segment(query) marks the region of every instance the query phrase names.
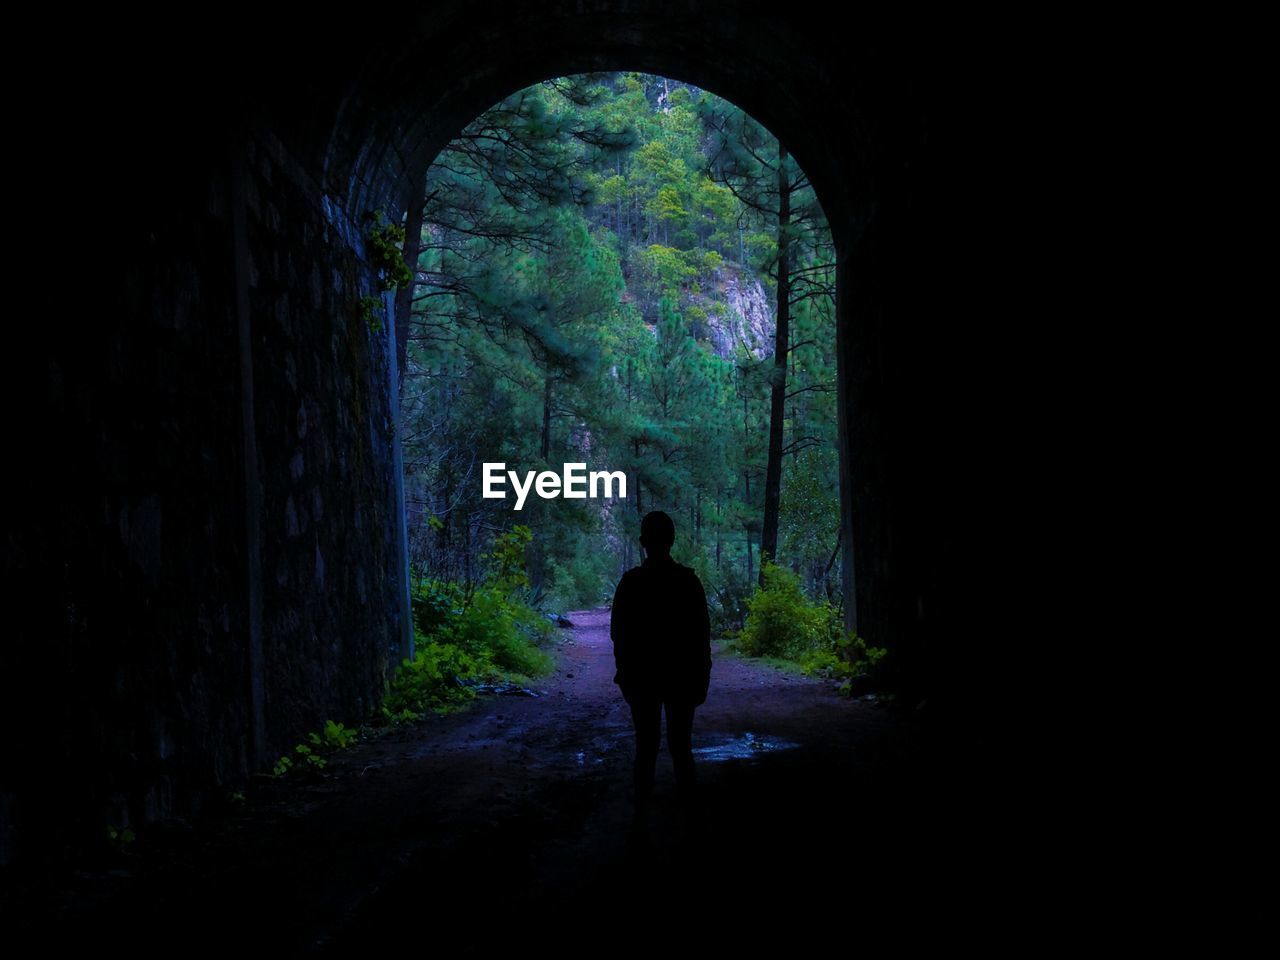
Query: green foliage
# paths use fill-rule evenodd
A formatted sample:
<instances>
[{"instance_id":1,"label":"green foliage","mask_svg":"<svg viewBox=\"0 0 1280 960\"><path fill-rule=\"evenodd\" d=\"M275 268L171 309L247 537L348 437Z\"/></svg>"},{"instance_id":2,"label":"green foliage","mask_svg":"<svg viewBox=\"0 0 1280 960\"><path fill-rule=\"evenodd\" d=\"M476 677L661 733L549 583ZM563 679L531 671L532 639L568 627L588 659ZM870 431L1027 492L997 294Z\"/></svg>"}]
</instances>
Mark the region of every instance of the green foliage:
<instances>
[{"instance_id":1,"label":"green foliage","mask_svg":"<svg viewBox=\"0 0 1280 960\"><path fill-rule=\"evenodd\" d=\"M125 852L136 839L136 835L132 828L111 826L107 827L107 840L110 847L118 853Z\"/></svg>"},{"instance_id":2,"label":"green foliage","mask_svg":"<svg viewBox=\"0 0 1280 960\"><path fill-rule=\"evenodd\" d=\"M379 210L374 214L366 214L366 219L372 220L367 236L367 248L370 262L376 274L379 292L388 292L411 283L414 275L404 260L403 249L405 231L403 227L388 220L383 210ZM381 296L365 295L358 302L358 313L362 322L366 324L371 332L378 333L383 329Z\"/></svg>"},{"instance_id":3,"label":"green foliage","mask_svg":"<svg viewBox=\"0 0 1280 960\"><path fill-rule=\"evenodd\" d=\"M886 648L868 646L863 638L854 633L846 637L846 642L849 646L848 657L849 661L853 666L853 676L860 676L870 673L887 654Z\"/></svg>"},{"instance_id":4,"label":"green foliage","mask_svg":"<svg viewBox=\"0 0 1280 960\"><path fill-rule=\"evenodd\" d=\"M402 661L378 712L386 723L401 723L417 718L427 711L443 711L474 698L475 683L497 680L524 680L549 673L555 661L543 648L554 633L551 624L523 599L529 583L525 556L533 535L528 526L518 525L496 537L491 551L483 558L489 579L470 591L460 584L431 577L415 583L410 599L415 621L415 657Z\"/></svg>"},{"instance_id":5,"label":"green foliage","mask_svg":"<svg viewBox=\"0 0 1280 960\"><path fill-rule=\"evenodd\" d=\"M698 274L698 270L680 250L654 243L646 249L639 259L645 274L659 291L674 291Z\"/></svg>"},{"instance_id":6,"label":"green foliage","mask_svg":"<svg viewBox=\"0 0 1280 960\"><path fill-rule=\"evenodd\" d=\"M391 709L385 702L379 709L379 718L386 724L396 726L408 725L421 719L422 713L407 706L403 706L397 711Z\"/></svg>"},{"instance_id":7,"label":"green foliage","mask_svg":"<svg viewBox=\"0 0 1280 960\"><path fill-rule=\"evenodd\" d=\"M330 752L347 748L358 739L358 731L349 729L342 724L329 720L321 732L309 734L308 739L315 748Z\"/></svg>"},{"instance_id":8,"label":"green foliage","mask_svg":"<svg viewBox=\"0 0 1280 960\"><path fill-rule=\"evenodd\" d=\"M744 625L755 583L747 578L745 569L732 564L715 575L708 571L708 575L702 577L704 582L713 584L708 591L709 612L714 635L736 637Z\"/></svg>"},{"instance_id":9,"label":"green foliage","mask_svg":"<svg viewBox=\"0 0 1280 960\"><path fill-rule=\"evenodd\" d=\"M360 298L358 305L359 316L373 334L380 333L383 328L381 315L382 307L382 301L380 297L374 296L365 296Z\"/></svg>"},{"instance_id":10,"label":"green foliage","mask_svg":"<svg viewBox=\"0 0 1280 960\"><path fill-rule=\"evenodd\" d=\"M474 691L460 681L468 679L482 679L489 674L487 668L453 644L430 642L419 633L414 658L404 660L392 681L381 708L382 717L389 722L402 722L411 718L416 719L429 710L441 711L449 705L473 699Z\"/></svg>"},{"instance_id":11,"label":"green foliage","mask_svg":"<svg viewBox=\"0 0 1280 960\"><path fill-rule=\"evenodd\" d=\"M325 769L328 763L326 756L351 746L358 739L358 731L348 728L343 724L328 720L320 732L312 732L307 735L307 743L299 743L293 748L292 755L288 754L281 756L272 768L273 775L278 778L302 770L316 772Z\"/></svg>"},{"instance_id":12,"label":"green foliage","mask_svg":"<svg viewBox=\"0 0 1280 960\"><path fill-rule=\"evenodd\" d=\"M648 211L652 213L660 220L680 220L688 216L688 212L683 208L680 192L673 186L667 185L659 188L657 193L647 206Z\"/></svg>"},{"instance_id":13,"label":"green foliage","mask_svg":"<svg viewBox=\"0 0 1280 960\"><path fill-rule=\"evenodd\" d=\"M551 657L536 645L549 639L552 628L547 620L526 604L498 586L486 586L476 590L462 616L438 634L445 643L453 644L494 673L530 677L548 673L552 665Z\"/></svg>"},{"instance_id":14,"label":"green foliage","mask_svg":"<svg viewBox=\"0 0 1280 960\"><path fill-rule=\"evenodd\" d=\"M564 558L550 557L546 563L547 592L543 604L544 608L559 612L597 607L604 599L611 596L612 586L609 577L608 556L601 551L586 549L587 541L576 539L574 553Z\"/></svg>"},{"instance_id":15,"label":"green foliage","mask_svg":"<svg viewBox=\"0 0 1280 960\"><path fill-rule=\"evenodd\" d=\"M669 512L701 567L717 631L743 628L761 533L772 361L769 331L780 233L788 237L793 300L778 556L800 573L802 594L839 600L835 450L834 255L812 188L769 132L734 107L705 92L660 77L624 73L552 80L512 94L466 127L428 170L422 237L402 410L406 481L417 517L410 527L412 562L433 577L413 595L424 642L454 646L483 669L536 667L520 648L503 652L500 638L536 629L516 604L560 611L589 607L608 597L620 570L638 561L636 504ZM510 531L511 501L482 499L476 464L499 459L520 470L573 462L626 471L629 502L609 505L531 497L517 518L535 534L525 543L523 581L490 569L489 554L520 553ZM793 181L790 227L780 228L776 200L779 169ZM388 233L384 253L400 242Z\"/></svg>"},{"instance_id":16,"label":"green foliage","mask_svg":"<svg viewBox=\"0 0 1280 960\"><path fill-rule=\"evenodd\" d=\"M373 221L368 234L368 251L371 264L379 278L379 287L384 293L412 283L413 275L404 259L403 248L406 233L402 226L388 221L384 211L380 210L372 216Z\"/></svg>"},{"instance_id":17,"label":"green foliage","mask_svg":"<svg viewBox=\"0 0 1280 960\"><path fill-rule=\"evenodd\" d=\"M820 647L804 654L799 662L806 673L841 679L848 681L869 675L886 654L885 648L867 646L863 638L851 632L837 637L830 647Z\"/></svg>"},{"instance_id":18,"label":"green foliage","mask_svg":"<svg viewBox=\"0 0 1280 960\"><path fill-rule=\"evenodd\" d=\"M318 752L305 744L297 744L294 749L295 752L300 759L296 762L316 770L322 770L327 764L327 760Z\"/></svg>"},{"instance_id":19,"label":"green foliage","mask_svg":"<svg viewBox=\"0 0 1280 960\"><path fill-rule=\"evenodd\" d=\"M745 625L736 638L739 649L751 656L775 656L798 662L807 673L852 680L869 673L886 654L884 648L868 647L863 639L854 633L844 631L841 612L829 602L810 600L803 592L799 576L787 569L766 560L764 564L765 584L749 598Z\"/></svg>"},{"instance_id":20,"label":"green foliage","mask_svg":"<svg viewBox=\"0 0 1280 960\"><path fill-rule=\"evenodd\" d=\"M798 660L803 655L821 648L827 643L834 612L828 604L811 602L802 591L799 577L787 569L767 560L763 562L764 584L748 599L745 623L737 638L739 648L749 656L780 656Z\"/></svg>"},{"instance_id":21,"label":"green foliage","mask_svg":"<svg viewBox=\"0 0 1280 960\"><path fill-rule=\"evenodd\" d=\"M464 587L456 583L432 578L416 582L411 592L411 606L414 617L415 631L431 638L461 617L465 611L468 599Z\"/></svg>"},{"instance_id":22,"label":"green foliage","mask_svg":"<svg viewBox=\"0 0 1280 960\"><path fill-rule=\"evenodd\" d=\"M508 591L529 586L529 578L525 569L526 551L533 538L532 530L527 526L518 524L495 537L489 555L489 574L495 588Z\"/></svg>"}]
</instances>

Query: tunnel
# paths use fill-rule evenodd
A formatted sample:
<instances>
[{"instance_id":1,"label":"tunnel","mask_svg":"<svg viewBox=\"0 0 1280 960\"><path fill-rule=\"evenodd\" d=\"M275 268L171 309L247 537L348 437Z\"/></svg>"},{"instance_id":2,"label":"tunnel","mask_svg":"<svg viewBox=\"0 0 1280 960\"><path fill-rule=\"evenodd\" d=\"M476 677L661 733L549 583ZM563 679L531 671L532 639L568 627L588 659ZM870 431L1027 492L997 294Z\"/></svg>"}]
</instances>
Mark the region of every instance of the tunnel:
<instances>
[{"instance_id":1,"label":"tunnel","mask_svg":"<svg viewBox=\"0 0 1280 960\"><path fill-rule=\"evenodd\" d=\"M996 234L982 203L1002 159L985 155L982 135L994 109L978 93L984 68L956 37L776 5L709 0L556 2L542 4L441 2L420 9L385 8L345 23L267 14L169 13L154 42L122 21L88 20L70 43L86 79L86 105L53 134L85 159L58 175L82 207L74 217L92 251L76 251L69 224L61 242L74 262L89 261L80 294L62 296L68 320L39 331L30 368L41 412L32 433L57 436L30 479L29 502L11 521L7 554L10 583L40 626L14 655L9 701L30 715L0 797L0 848L7 868L53 863L106 820L144 823L199 813L325 719L366 715L410 640L395 416L397 304L384 298L393 325L378 333L354 321L360 298L376 292L364 233L372 215L403 216L438 151L473 117L514 90L547 78L597 70L638 70L692 82L745 108L784 142L816 185L836 242L842 545L851 624L896 655L892 683L900 701L948 733L934 746L940 765L962 729L971 758L994 748L989 699L1013 670L995 662L1008 626L994 610L1002 564L988 538L991 451L1007 440L989 414L1008 372L988 347L993 327L986 286Z\"/></svg>"}]
</instances>

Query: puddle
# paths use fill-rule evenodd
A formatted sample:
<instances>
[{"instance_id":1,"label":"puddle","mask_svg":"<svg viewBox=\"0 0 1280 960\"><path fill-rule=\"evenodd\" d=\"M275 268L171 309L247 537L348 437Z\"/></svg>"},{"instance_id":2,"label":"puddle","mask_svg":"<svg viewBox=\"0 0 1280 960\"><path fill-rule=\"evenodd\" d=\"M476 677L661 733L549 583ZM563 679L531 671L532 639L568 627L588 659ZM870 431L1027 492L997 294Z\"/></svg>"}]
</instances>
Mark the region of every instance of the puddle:
<instances>
[{"instance_id":1,"label":"puddle","mask_svg":"<svg viewBox=\"0 0 1280 960\"><path fill-rule=\"evenodd\" d=\"M706 738L696 737L695 741L703 741L703 745L694 747L693 752L696 760L713 762L729 760L751 760L767 753L797 748L799 743L747 732L739 736L724 735ZM578 767L603 764L606 760L601 754L609 752L624 743L629 748L633 745L634 735L630 730L617 735L611 742L602 738L594 738L591 751L578 751L572 756ZM659 752L666 754L665 734Z\"/></svg>"},{"instance_id":2,"label":"puddle","mask_svg":"<svg viewBox=\"0 0 1280 960\"><path fill-rule=\"evenodd\" d=\"M747 732L740 736L722 736L713 738L710 744L694 747L693 752L696 760L713 761L752 759L765 753L793 749L800 746L794 742L758 735L751 732Z\"/></svg>"},{"instance_id":3,"label":"puddle","mask_svg":"<svg viewBox=\"0 0 1280 960\"><path fill-rule=\"evenodd\" d=\"M633 742L634 736L630 730L616 732L608 736L599 736L592 738L587 750L579 751L574 754L574 759L578 767L603 765L606 761L606 754L611 754L621 746L625 746L629 749Z\"/></svg>"},{"instance_id":4,"label":"puddle","mask_svg":"<svg viewBox=\"0 0 1280 960\"><path fill-rule=\"evenodd\" d=\"M478 683L461 681L462 685L471 687L479 695L488 694L509 696L540 697L539 692L508 682L493 683L483 682Z\"/></svg>"}]
</instances>

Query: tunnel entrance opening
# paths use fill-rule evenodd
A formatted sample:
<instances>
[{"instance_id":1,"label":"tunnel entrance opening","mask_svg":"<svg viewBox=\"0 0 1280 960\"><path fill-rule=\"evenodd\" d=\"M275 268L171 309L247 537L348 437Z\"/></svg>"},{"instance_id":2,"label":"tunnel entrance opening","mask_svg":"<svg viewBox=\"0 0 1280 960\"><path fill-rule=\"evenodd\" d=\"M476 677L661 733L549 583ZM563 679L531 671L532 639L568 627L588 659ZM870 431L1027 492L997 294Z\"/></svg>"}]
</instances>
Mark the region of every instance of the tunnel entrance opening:
<instances>
[{"instance_id":1,"label":"tunnel entrance opening","mask_svg":"<svg viewBox=\"0 0 1280 960\"><path fill-rule=\"evenodd\" d=\"M797 110L797 89L815 80L761 87L748 62L763 51L734 46L747 59L738 60L650 38L647 25L642 39L603 16L584 32L558 38L544 50L521 46L519 54L497 71L484 70L462 82L431 90L415 79L406 62L395 67L402 79L369 79L377 95L359 89L345 97L337 128L324 147L325 181L341 188L341 207L349 214L363 210L409 211L407 229L412 235L417 205L412 202L427 169L457 132L518 84L541 77L582 75L581 71L646 70L689 79L693 89L717 90L741 103L787 143L792 162L813 173L806 186L823 196L839 214L830 221L832 286L846 293L832 297L835 320L835 450L840 490L834 514L840 527L826 566L840 572L841 581L833 593L844 599L845 627L893 646L892 632L883 620L888 608L876 598L888 567L872 562L858 575L857 554L875 555L886 542L876 529L884 514L868 495L875 485L876 438L865 413L850 419L860 381L853 365L871 362L872 353L853 351L849 250L861 230L870 181L848 176L846 169L857 170L865 147L855 127L843 127L834 138L828 124L806 122L805 114L820 103L799 98L806 110ZM412 299L402 287L395 303L398 356L405 359ZM855 529L853 500L867 499L866 529ZM868 473L856 479L854 446L865 449ZM404 635L401 653L410 650L412 637ZM540 37L551 24L540 21Z\"/></svg>"},{"instance_id":2,"label":"tunnel entrance opening","mask_svg":"<svg viewBox=\"0 0 1280 960\"><path fill-rule=\"evenodd\" d=\"M532 528L528 595L535 605L559 611L606 602L622 570L639 563L638 523L645 511L663 509L678 520L677 559L699 570L719 631L739 629L764 554L781 564L770 585L775 594L790 585L797 618L823 619L823 639L764 630L750 652L837 659L841 590L833 243L813 186L778 140L744 112L698 87L644 74L618 73L556 78L515 92L471 122L432 160L423 199L406 214L405 262L413 267L396 297L410 559L419 610L426 581L452 581L467 592L485 578L494 537L518 523ZM573 464L625 482L602 503L547 502ZM515 510L490 483L498 458L543 469L536 494L512 471Z\"/></svg>"}]
</instances>

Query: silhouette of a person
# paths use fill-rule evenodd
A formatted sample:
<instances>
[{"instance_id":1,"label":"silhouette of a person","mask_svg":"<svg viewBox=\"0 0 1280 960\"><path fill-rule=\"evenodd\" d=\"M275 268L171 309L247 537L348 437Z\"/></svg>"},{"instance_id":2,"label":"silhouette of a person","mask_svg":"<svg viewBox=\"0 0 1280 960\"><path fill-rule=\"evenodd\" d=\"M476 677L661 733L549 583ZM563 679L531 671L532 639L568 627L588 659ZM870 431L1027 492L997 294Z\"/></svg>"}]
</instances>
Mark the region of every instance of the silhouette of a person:
<instances>
[{"instance_id":1,"label":"silhouette of a person","mask_svg":"<svg viewBox=\"0 0 1280 960\"><path fill-rule=\"evenodd\" d=\"M631 710L636 740L634 768L635 826L643 832L647 822L661 732L661 715L665 708L668 744L672 757L679 795L688 809L694 800L695 775L691 741L694 710L706 700L711 670L709 614L703 585L693 569L675 562L669 554L675 538L674 521L663 511L652 511L642 519L640 541L647 555L643 563L626 571L617 586L611 611L611 632L616 668L615 680Z\"/></svg>"}]
</instances>

